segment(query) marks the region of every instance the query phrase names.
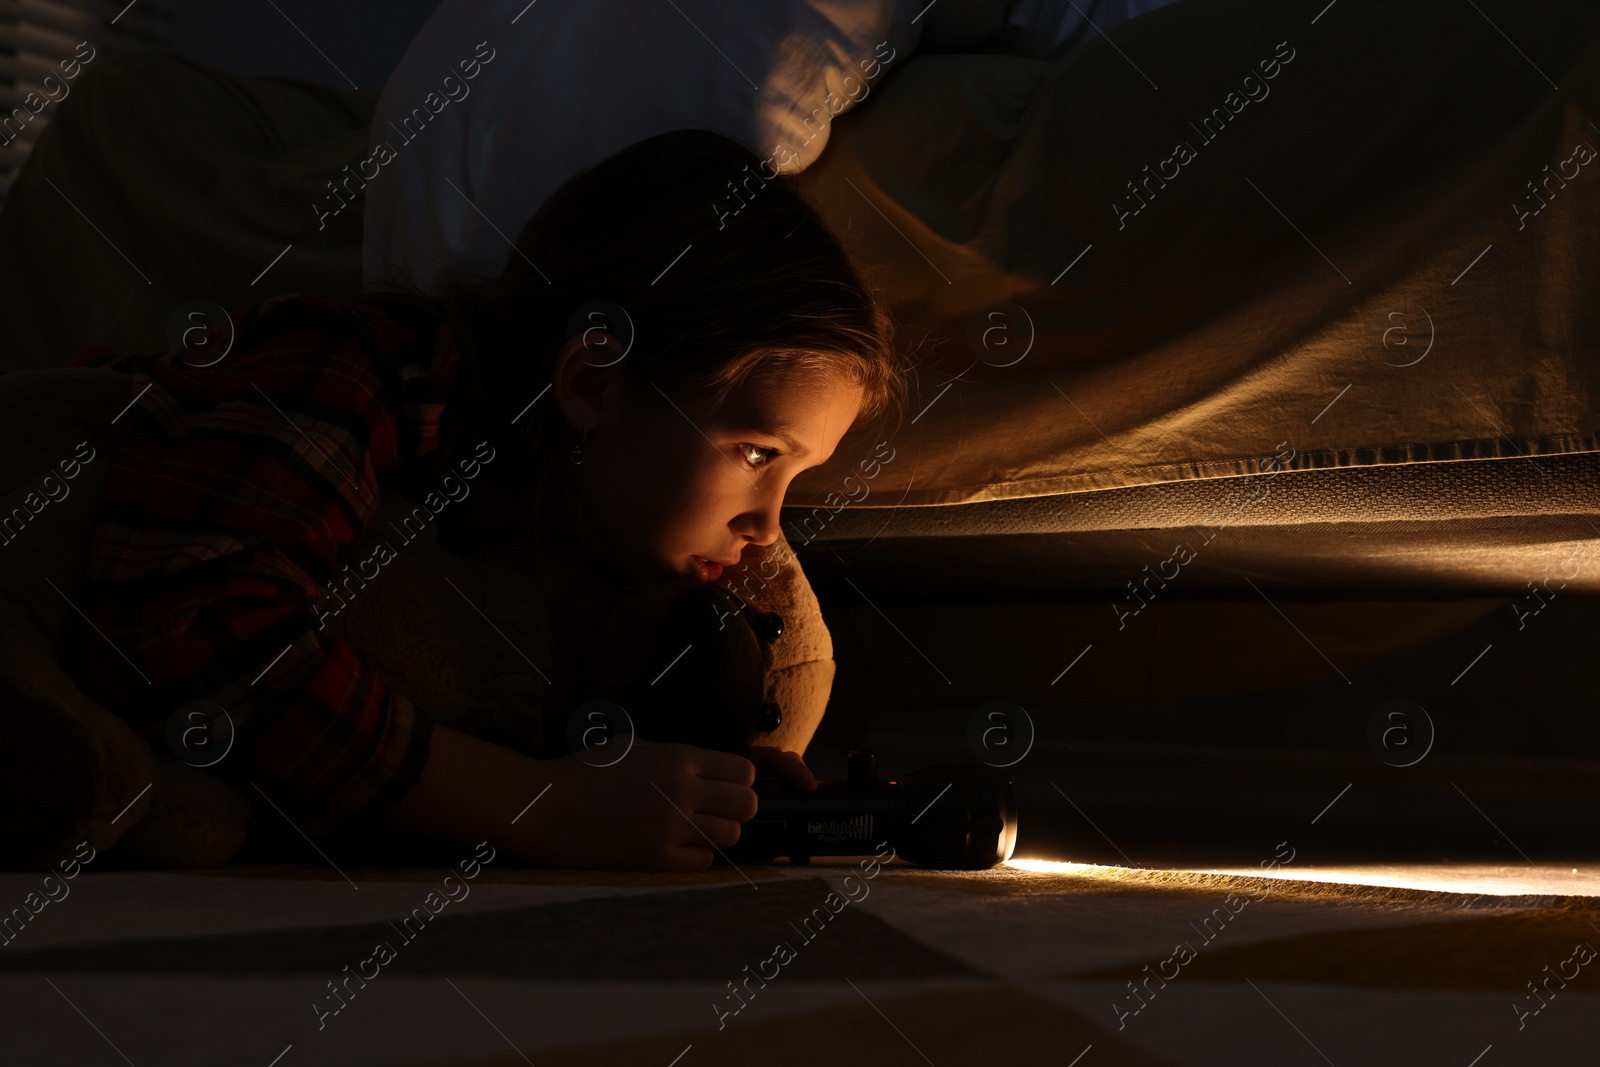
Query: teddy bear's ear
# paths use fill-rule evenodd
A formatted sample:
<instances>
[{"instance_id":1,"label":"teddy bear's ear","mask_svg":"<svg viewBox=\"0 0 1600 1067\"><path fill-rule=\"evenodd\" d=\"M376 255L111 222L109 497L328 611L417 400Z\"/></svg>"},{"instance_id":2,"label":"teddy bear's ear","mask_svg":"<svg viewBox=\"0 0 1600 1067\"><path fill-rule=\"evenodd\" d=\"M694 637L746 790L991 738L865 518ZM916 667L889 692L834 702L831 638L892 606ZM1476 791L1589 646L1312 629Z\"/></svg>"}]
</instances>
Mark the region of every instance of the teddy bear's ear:
<instances>
[{"instance_id":1,"label":"teddy bear's ear","mask_svg":"<svg viewBox=\"0 0 1600 1067\"><path fill-rule=\"evenodd\" d=\"M559 721L591 700L607 700L623 709L635 735L652 741L684 743L710 749L735 752L749 745L773 717L764 695L768 652L751 621L759 621L763 632L776 640L782 624L775 614L754 612L730 593L714 585L673 583L663 587L615 589L593 624L582 626L565 659L572 667L568 678L553 677L552 710Z\"/></svg>"},{"instance_id":2,"label":"teddy bear's ear","mask_svg":"<svg viewBox=\"0 0 1600 1067\"><path fill-rule=\"evenodd\" d=\"M725 572L724 580L703 585L686 578L651 586L623 587L579 566L573 554L535 553L535 561L556 560L559 573L538 596L550 643L540 668L550 676L541 697L539 726L543 755L553 758L584 747L590 737L630 731L641 737L732 751L751 745L777 746L803 754L826 709L833 674L832 643L818 604L793 553L782 538L763 550L749 549L742 564ZM597 731L589 709L593 701L607 702L606 729Z\"/></svg>"},{"instance_id":3,"label":"teddy bear's ear","mask_svg":"<svg viewBox=\"0 0 1600 1067\"><path fill-rule=\"evenodd\" d=\"M659 629L658 646L662 662L672 664L652 687L658 691L650 703L659 737L644 734L654 740L676 741L724 751L737 751L751 744L773 716L764 699L767 655L764 645L781 635L781 619L773 613L757 613L715 584L690 587L669 604Z\"/></svg>"},{"instance_id":4,"label":"teddy bear's ear","mask_svg":"<svg viewBox=\"0 0 1600 1067\"><path fill-rule=\"evenodd\" d=\"M776 614L751 608L725 588L685 581L639 587L585 587L562 608L563 626L551 630L556 653L546 703L546 736L554 754L575 750L571 719L592 701L608 701L627 714L620 726L650 741L664 741L733 753L745 748L765 729L774 728L774 710L766 700L766 674L771 663L771 640L781 640L782 621Z\"/></svg>"}]
</instances>

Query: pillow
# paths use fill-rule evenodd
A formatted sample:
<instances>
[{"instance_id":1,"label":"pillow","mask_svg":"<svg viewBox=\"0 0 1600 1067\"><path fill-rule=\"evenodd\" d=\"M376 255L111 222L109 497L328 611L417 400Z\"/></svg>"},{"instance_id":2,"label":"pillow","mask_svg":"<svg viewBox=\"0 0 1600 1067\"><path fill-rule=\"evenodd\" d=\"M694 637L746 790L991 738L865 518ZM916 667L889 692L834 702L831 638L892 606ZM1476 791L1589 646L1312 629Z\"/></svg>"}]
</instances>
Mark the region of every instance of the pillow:
<instances>
[{"instance_id":1,"label":"pillow","mask_svg":"<svg viewBox=\"0 0 1600 1067\"><path fill-rule=\"evenodd\" d=\"M918 41L920 0L811 0L731 6L707 0L650 3L529 4L528 0L445 0L414 40L385 87L373 120L369 156L346 170L317 210L320 221L339 214L365 190L364 280L373 288L405 278L426 292L437 292L443 271L461 269L492 276L499 274L517 234L547 196L575 173L645 138L680 128L710 129L743 143L779 172L798 172L816 160L828 141L831 120L867 97L889 72L903 64ZM648 192L649 175L640 175L641 192Z\"/></svg>"}]
</instances>

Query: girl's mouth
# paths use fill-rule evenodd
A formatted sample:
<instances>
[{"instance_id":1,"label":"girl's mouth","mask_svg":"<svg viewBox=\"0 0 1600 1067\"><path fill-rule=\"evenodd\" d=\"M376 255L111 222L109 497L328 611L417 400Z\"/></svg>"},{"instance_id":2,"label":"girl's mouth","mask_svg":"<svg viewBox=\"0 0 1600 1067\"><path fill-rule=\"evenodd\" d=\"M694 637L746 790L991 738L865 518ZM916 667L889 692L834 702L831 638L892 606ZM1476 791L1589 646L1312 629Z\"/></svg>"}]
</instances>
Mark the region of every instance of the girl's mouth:
<instances>
[{"instance_id":1,"label":"girl's mouth","mask_svg":"<svg viewBox=\"0 0 1600 1067\"><path fill-rule=\"evenodd\" d=\"M703 584L707 584L717 581L722 575L725 564L713 561L709 561L697 556L691 557L695 580Z\"/></svg>"}]
</instances>

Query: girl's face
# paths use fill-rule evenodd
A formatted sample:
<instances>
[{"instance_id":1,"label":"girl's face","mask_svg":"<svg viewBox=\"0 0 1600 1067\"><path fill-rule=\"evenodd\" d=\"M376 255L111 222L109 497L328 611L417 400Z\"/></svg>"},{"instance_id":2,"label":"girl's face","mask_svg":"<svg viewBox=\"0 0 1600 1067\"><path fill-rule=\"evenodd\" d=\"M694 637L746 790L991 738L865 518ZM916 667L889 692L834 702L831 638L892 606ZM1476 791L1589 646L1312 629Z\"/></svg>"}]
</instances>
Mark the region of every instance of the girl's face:
<instances>
[{"instance_id":1,"label":"girl's face","mask_svg":"<svg viewBox=\"0 0 1600 1067\"><path fill-rule=\"evenodd\" d=\"M583 437L581 466L558 456L577 515L567 516L576 532L621 579L643 583L689 577L705 582L717 579L721 565L737 564L747 546L770 546L780 536L779 511L789 484L798 473L826 461L855 420L864 396L862 388L830 372L781 372L748 381L717 411L669 398L652 386L641 387L626 378L619 363L603 369L585 363L582 348L567 348L557 360L555 396L575 434Z\"/></svg>"}]
</instances>

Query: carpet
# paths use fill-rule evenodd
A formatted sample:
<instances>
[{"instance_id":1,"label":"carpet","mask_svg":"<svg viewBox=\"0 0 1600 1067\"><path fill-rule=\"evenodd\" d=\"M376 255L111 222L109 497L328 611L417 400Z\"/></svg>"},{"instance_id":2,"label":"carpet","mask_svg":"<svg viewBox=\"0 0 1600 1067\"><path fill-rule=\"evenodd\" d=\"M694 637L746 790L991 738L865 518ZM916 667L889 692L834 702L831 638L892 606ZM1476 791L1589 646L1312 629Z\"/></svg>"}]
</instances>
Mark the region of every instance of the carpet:
<instances>
[{"instance_id":1,"label":"carpet","mask_svg":"<svg viewBox=\"0 0 1600 1067\"><path fill-rule=\"evenodd\" d=\"M0 1062L11 1064L399 1065L473 1067L584 1064L970 1064L997 1057L1050 1064L1512 1064L1555 1062L1592 1043L1600 967L1585 966L1600 941L1600 901L1591 896L1470 894L1233 875L1064 864L960 873L923 871L903 864L721 867L685 874L564 872L515 868L502 857L412 866L313 857L311 862L262 862L181 873L97 868L91 859L70 880L57 875L42 906L43 874L0 875L0 905L15 907L0 958ZM1294 843L1264 844L1261 863L1294 870Z\"/></svg>"}]
</instances>

